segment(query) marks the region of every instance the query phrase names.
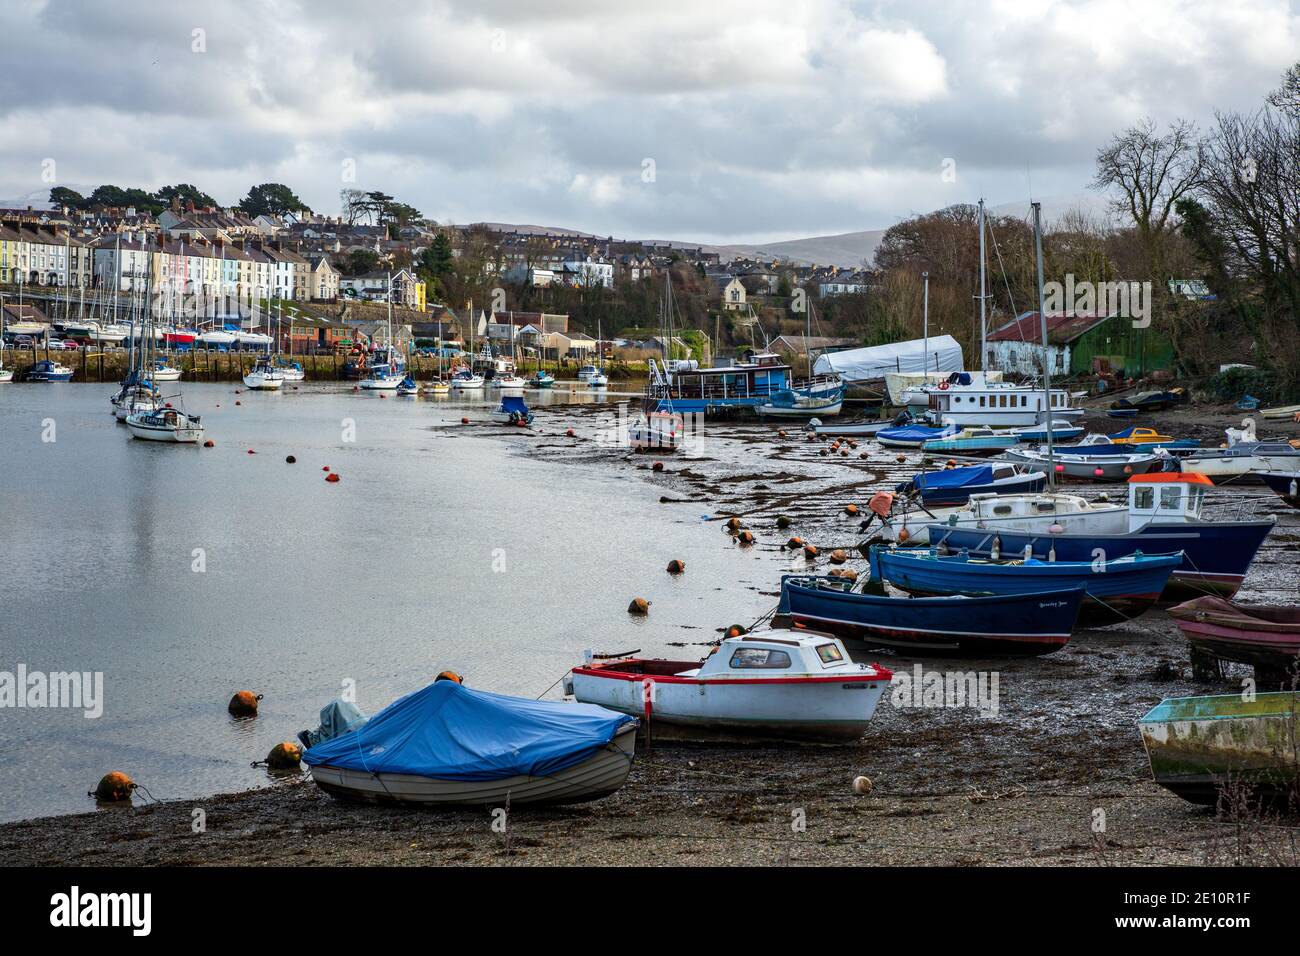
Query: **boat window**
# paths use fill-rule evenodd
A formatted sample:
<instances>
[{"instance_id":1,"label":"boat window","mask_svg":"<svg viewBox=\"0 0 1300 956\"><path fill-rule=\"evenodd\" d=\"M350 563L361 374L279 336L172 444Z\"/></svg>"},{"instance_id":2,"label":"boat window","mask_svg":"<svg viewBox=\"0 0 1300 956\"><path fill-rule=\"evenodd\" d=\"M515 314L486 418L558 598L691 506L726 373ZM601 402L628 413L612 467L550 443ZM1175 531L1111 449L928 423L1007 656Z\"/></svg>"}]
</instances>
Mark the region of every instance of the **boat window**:
<instances>
[{"instance_id":1,"label":"boat window","mask_svg":"<svg viewBox=\"0 0 1300 956\"><path fill-rule=\"evenodd\" d=\"M1182 487L1174 485L1162 488L1160 496L1160 508L1166 510L1177 510L1181 508L1182 502Z\"/></svg>"},{"instance_id":2,"label":"boat window","mask_svg":"<svg viewBox=\"0 0 1300 956\"><path fill-rule=\"evenodd\" d=\"M1194 515L1200 512L1201 507L1204 495L1204 489L1198 486L1194 486L1189 489L1189 497L1187 509L1188 513Z\"/></svg>"},{"instance_id":3,"label":"boat window","mask_svg":"<svg viewBox=\"0 0 1300 956\"><path fill-rule=\"evenodd\" d=\"M761 648L739 648L734 652L730 662L730 668L777 669L791 667L791 659L785 651Z\"/></svg>"},{"instance_id":4,"label":"boat window","mask_svg":"<svg viewBox=\"0 0 1300 956\"><path fill-rule=\"evenodd\" d=\"M819 657L824 664L829 664L842 661L843 656L838 647L834 644L829 643L820 645L816 648Z\"/></svg>"},{"instance_id":5,"label":"boat window","mask_svg":"<svg viewBox=\"0 0 1300 956\"><path fill-rule=\"evenodd\" d=\"M1013 512L1011 506L1003 504L1004 505L996 505L993 510L994 515L1009 515Z\"/></svg>"},{"instance_id":6,"label":"boat window","mask_svg":"<svg viewBox=\"0 0 1300 956\"><path fill-rule=\"evenodd\" d=\"M1049 513L1055 511L1055 505L1048 502L1039 502L1036 509L1040 512Z\"/></svg>"},{"instance_id":7,"label":"boat window","mask_svg":"<svg viewBox=\"0 0 1300 956\"><path fill-rule=\"evenodd\" d=\"M986 407L986 400L985 396L980 396L979 404L981 408Z\"/></svg>"},{"instance_id":8,"label":"boat window","mask_svg":"<svg viewBox=\"0 0 1300 956\"><path fill-rule=\"evenodd\" d=\"M1148 510L1154 508L1154 489L1148 486L1135 488L1133 498L1133 506L1135 509Z\"/></svg>"}]
</instances>

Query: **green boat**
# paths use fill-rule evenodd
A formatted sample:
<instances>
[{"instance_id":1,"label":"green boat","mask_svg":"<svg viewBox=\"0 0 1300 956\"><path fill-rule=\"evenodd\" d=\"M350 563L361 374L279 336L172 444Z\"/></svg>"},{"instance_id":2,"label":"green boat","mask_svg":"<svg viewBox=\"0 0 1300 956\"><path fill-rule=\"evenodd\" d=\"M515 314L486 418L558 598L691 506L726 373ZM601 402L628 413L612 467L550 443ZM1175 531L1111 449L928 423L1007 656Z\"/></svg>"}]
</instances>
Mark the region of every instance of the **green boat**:
<instances>
[{"instance_id":1,"label":"green boat","mask_svg":"<svg viewBox=\"0 0 1300 956\"><path fill-rule=\"evenodd\" d=\"M1220 790L1230 782L1246 786L1254 796L1267 800L1284 797L1300 784L1300 692L1259 693L1249 700L1240 695L1170 698L1164 700L1138 721L1155 781L1186 800L1200 804L1215 805Z\"/></svg>"}]
</instances>

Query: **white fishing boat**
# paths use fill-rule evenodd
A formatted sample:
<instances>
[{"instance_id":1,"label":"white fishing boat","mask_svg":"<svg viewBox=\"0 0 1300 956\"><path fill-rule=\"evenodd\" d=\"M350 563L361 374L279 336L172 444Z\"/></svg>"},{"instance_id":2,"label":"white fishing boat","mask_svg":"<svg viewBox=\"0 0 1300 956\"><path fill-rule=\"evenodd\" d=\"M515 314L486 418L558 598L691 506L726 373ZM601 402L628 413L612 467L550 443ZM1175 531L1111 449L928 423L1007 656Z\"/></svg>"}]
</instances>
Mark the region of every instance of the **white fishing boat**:
<instances>
[{"instance_id":1,"label":"white fishing boat","mask_svg":"<svg viewBox=\"0 0 1300 956\"><path fill-rule=\"evenodd\" d=\"M438 395L448 395L452 389L448 382L441 380L435 380L429 384L426 390L429 394Z\"/></svg>"},{"instance_id":2,"label":"white fishing boat","mask_svg":"<svg viewBox=\"0 0 1300 956\"><path fill-rule=\"evenodd\" d=\"M455 390L476 390L484 388L485 384L484 377L466 368L461 368L452 376L451 387Z\"/></svg>"},{"instance_id":3,"label":"white fishing boat","mask_svg":"<svg viewBox=\"0 0 1300 956\"><path fill-rule=\"evenodd\" d=\"M588 364L581 367L577 373L577 378L579 382L585 383L589 381L593 375L597 374L599 370L595 365Z\"/></svg>"},{"instance_id":4,"label":"white fishing boat","mask_svg":"<svg viewBox=\"0 0 1300 956\"><path fill-rule=\"evenodd\" d=\"M195 443L202 439L204 432L199 416L191 416L177 409L164 407L155 411L141 411L128 415L125 420L127 427L134 438L145 440L178 443Z\"/></svg>"},{"instance_id":5,"label":"white fishing boat","mask_svg":"<svg viewBox=\"0 0 1300 956\"><path fill-rule=\"evenodd\" d=\"M723 640L717 650L698 662L625 657L578 666L565 678L565 691L578 701L647 719L652 738L664 727L690 732L788 739L851 741L862 737L893 674L881 665L854 663L838 638L812 631L765 630Z\"/></svg>"},{"instance_id":6,"label":"white fishing boat","mask_svg":"<svg viewBox=\"0 0 1300 956\"><path fill-rule=\"evenodd\" d=\"M510 374L494 376L492 383L493 387L500 388L504 390L516 390L521 391L526 388L527 384L526 380L517 374L509 373Z\"/></svg>"},{"instance_id":7,"label":"white fishing boat","mask_svg":"<svg viewBox=\"0 0 1300 956\"><path fill-rule=\"evenodd\" d=\"M244 386L252 390L280 390L284 383L283 371L275 366L268 358L260 358L243 377Z\"/></svg>"},{"instance_id":8,"label":"white fishing boat","mask_svg":"<svg viewBox=\"0 0 1300 956\"><path fill-rule=\"evenodd\" d=\"M905 498L896 498L890 514L882 521L881 540L918 545L930 544L926 526L937 523L956 528L983 528L994 524L1019 531L1045 533L1058 526L1082 533L1112 531L1116 521L1127 516L1126 504L1110 502L1104 495L1094 503L1079 495L1049 492L1008 494L988 493L972 494L966 503L958 506L917 508L915 503Z\"/></svg>"},{"instance_id":9,"label":"white fishing boat","mask_svg":"<svg viewBox=\"0 0 1300 956\"><path fill-rule=\"evenodd\" d=\"M415 381L411 376L406 376L396 389L397 394L407 396L415 396L419 394L421 390L419 383Z\"/></svg>"},{"instance_id":10,"label":"white fishing boat","mask_svg":"<svg viewBox=\"0 0 1300 956\"><path fill-rule=\"evenodd\" d=\"M656 410L629 423L628 430L628 444L634 451L668 453L677 452L685 438L685 420L683 414L668 410Z\"/></svg>"}]
</instances>

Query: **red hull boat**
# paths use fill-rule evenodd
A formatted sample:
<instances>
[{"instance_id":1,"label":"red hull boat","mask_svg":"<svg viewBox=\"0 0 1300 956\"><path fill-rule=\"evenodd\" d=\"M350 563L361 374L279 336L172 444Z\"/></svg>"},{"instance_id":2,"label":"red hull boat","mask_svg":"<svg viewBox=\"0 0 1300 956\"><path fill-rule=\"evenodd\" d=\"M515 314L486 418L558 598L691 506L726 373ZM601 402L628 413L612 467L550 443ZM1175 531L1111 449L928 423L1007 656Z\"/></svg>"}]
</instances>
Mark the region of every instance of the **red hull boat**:
<instances>
[{"instance_id":1,"label":"red hull boat","mask_svg":"<svg viewBox=\"0 0 1300 956\"><path fill-rule=\"evenodd\" d=\"M1286 606L1243 605L1213 596L1205 596L1171 607L1169 613L1194 648L1218 659L1256 665L1271 669L1283 669L1295 663L1300 653L1300 607Z\"/></svg>"}]
</instances>

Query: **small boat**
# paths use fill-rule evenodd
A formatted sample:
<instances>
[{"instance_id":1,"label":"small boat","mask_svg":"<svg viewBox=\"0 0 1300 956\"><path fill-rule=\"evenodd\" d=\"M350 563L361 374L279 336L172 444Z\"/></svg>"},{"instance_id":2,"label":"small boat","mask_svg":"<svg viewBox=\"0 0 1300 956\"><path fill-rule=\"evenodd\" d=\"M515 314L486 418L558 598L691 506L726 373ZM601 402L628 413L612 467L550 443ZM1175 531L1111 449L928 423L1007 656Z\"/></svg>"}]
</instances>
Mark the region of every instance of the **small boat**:
<instances>
[{"instance_id":1,"label":"small boat","mask_svg":"<svg viewBox=\"0 0 1300 956\"><path fill-rule=\"evenodd\" d=\"M973 494L1006 494L1042 491L1046 483L1045 472L1028 470L1025 466L1010 463L996 462L986 465L974 465L921 473L896 486L897 493L908 495L919 494L922 503L927 507L965 504Z\"/></svg>"},{"instance_id":2,"label":"small boat","mask_svg":"<svg viewBox=\"0 0 1300 956\"><path fill-rule=\"evenodd\" d=\"M161 382L179 381L183 372L179 369L171 366L163 359L156 359L148 373L151 380Z\"/></svg>"},{"instance_id":3,"label":"small boat","mask_svg":"<svg viewBox=\"0 0 1300 956\"><path fill-rule=\"evenodd\" d=\"M1019 439L1011 430L997 430L990 428L977 426L965 428L948 437L925 440L921 445L922 450L929 453L955 452L962 453L993 452L1004 451L1016 445Z\"/></svg>"},{"instance_id":4,"label":"small boat","mask_svg":"<svg viewBox=\"0 0 1300 956\"><path fill-rule=\"evenodd\" d=\"M676 452L685 438L685 422L683 414L660 408L629 423L628 430L628 439L629 447L638 452L652 452L669 453Z\"/></svg>"},{"instance_id":5,"label":"small boat","mask_svg":"<svg viewBox=\"0 0 1300 956\"><path fill-rule=\"evenodd\" d=\"M941 523L943 528L982 529L994 525L1029 532L1047 533L1051 527L1068 524L1072 530L1100 532L1113 529L1127 518L1127 508L1122 504L1102 500L1092 502L1081 496L1057 492L971 493L966 504L913 507L912 496L896 497L882 522L881 539L917 546L935 543L928 529Z\"/></svg>"},{"instance_id":6,"label":"small boat","mask_svg":"<svg viewBox=\"0 0 1300 956\"><path fill-rule=\"evenodd\" d=\"M244 386L251 390L280 390L284 383L284 376L282 370L278 369L268 358L262 358L257 361L243 377Z\"/></svg>"},{"instance_id":7,"label":"small boat","mask_svg":"<svg viewBox=\"0 0 1300 956\"><path fill-rule=\"evenodd\" d=\"M125 420L128 429L134 438L145 440L178 443L196 443L203 437L204 429L199 416L192 416L176 409L164 407L155 411L140 411L128 415Z\"/></svg>"},{"instance_id":8,"label":"small boat","mask_svg":"<svg viewBox=\"0 0 1300 956\"><path fill-rule=\"evenodd\" d=\"M770 394L767 401L754 407L757 414L763 417L790 418L832 417L840 413L843 402L843 392L841 388L815 394L806 394L793 388L776 391Z\"/></svg>"},{"instance_id":9,"label":"small boat","mask_svg":"<svg viewBox=\"0 0 1300 956\"><path fill-rule=\"evenodd\" d=\"M435 380L428 385L426 391L431 394L438 395L446 395L450 393L451 389L450 383L442 380Z\"/></svg>"},{"instance_id":10,"label":"small boat","mask_svg":"<svg viewBox=\"0 0 1300 956\"><path fill-rule=\"evenodd\" d=\"M942 652L1014 654L1043 654L1058 650L1067 645L1086 591L1081 587L1049 592L978 597L954 596L918 598L881 596L853 592L851 583L839 577L783 575L778 614L789 615L796 626L811 627L868 643L918 652Z\"/></svg>"},{"instance_id":11,"label":"small boat","mask_svg":"<svg viewBox=\"0 0 1300 956\"><path fill-rule=\"evenodd\" d=\"M1287 504L1295 508L1300 508L1300 470L1288 472L1264 472L1256 473L1266 486L1281 498Z\"/></svg>"},{"instance_id":12,"label":"small boat","mask_svg":"<svg viewBox=\"0 0 1300 956\"><path fill-rule=\"evenodd\" d=\"M457 390L475 390L483 388L485 383L484 377L466 368L461 368L452 376L451 387Z\"/></svg>"},{"instance_id":13,"label":"small boat","mask_svg":"<svg viewBox=\"0 0 1300 956\"><path fill-rule=\"evenodd\" d=\"M1051 429L1051 439L1054 443L1072 441L1082 436L1086 432L1084 428L1075 425L1067 420L1062 419L1053 421ZM1042 424L1011 429L1020 443L1039 443L1048 441L1048 428Z\"/></svg>"},{"instance_id":14,"label":"small boat","mask_svg":"<svg viewBox=\"0 0 1300 956\"><path fill-rule=\"evenodd\" d=\"M830 635L805 631L765 630L726 639L704 660L680 661L628 657L590 663L573 669L565 680L565 691L579 701L634 715L645 715L652 736L658 736L662 724L684 732L772 738L852 741L862 737L893 674L881 665L853 663L842 642Z\"/></svg>"},{"instance_id":15,"label":"small boat","mask_svg":"<svg viewBox=\"0 0 1300 956\"><path fill-rule=\"evenodd\" d=\"M936 427L914 424L887 428L877 431L874 437L879 444L886 447L921 448L926 441L944 438L956 435L959 430L955 424Z\"/></svg>"},{"instance_id":16,"label":"small boat","mask_svg":"<svg viewBox=\"0 0 1300 956\"><path fill-rule=\"evenodd\" d=\"M1291 405L1260 409L1259 413L1264 419L1292 421L1300 413L1300 405Z\"/></svg>"},{"instance_id":17,"label":"small boat","mask_svg":"<svg viewBox=\"0 0 1300 956\"><path fill-rule=\"evenodd\" d=\"M1156 390L1141 392L1129 398L1119 399L1110 406L1110 411L1130 412L1134 414L1166 410L1181 402L1185 401L1185 392L1180 387L1168 390Z\"/></svg>"},{"instance_id":18,"label":"small boat","mask_svg":"<svg viewBox=\"0 0 1300 956\"><path fill-rule=\"evenodd\" d=\"M414 396L420 394L420 385L408 374L399 384L396 389L398 395Z\"/></svg>"},{"instance_id":19,"label":"small boat","mask_svg":"<svg viewBox=\"0 0 1300 956\"><path fill-rule=\"evenodd\" d=\"M52 360L43 360L37 362L28 369L26 376L26 382L69 382L75 373L74 369Z\"/></svg>"},{"instance_id":20,"label":"small boat","mask_svg":"<svg viewBox=\"0 0 1300 956\"><path fill-rule=\"evenodd\" d=\"M492 411L489 417L495 422L508 425L531 424L533 416L521 396L508 395L503 397L499 407Z\"/></svg>"},{"instance_id":21,"label":"small boat","mask_svg":"<svg viewBox=\"0 0 1300 956\"><path fill-rule=\"evenodd\" d=\"M1221 790L1228 786L1246 788L1252 797L1267 800L1292 796L1300 778L1300 760L1295 742L1300 734L1300 693L1286 692L1171 698L1165 699L1138 722L1155 782L1192 803L1216 805Z\"/></svg>"},{"instance_id":22,"label":"small boat","mask_svg":"<svg viewBox=\"0 0 1300 956\"><path fill-rule=\"evenodd\" d=\"M1127 480L1130 476L1144 474L1162 467L1164 459L1154 454L1121 454L1104 455L1090 454L1080 455L1054 450L1050 458L1044 445L1036 448L1021 448L1009 450L1004 456L1007 460L1027 464L1044 470L1051 469L1057 477L1067 477L1081 480L1117 482Z\"/></svg>"},{"instance_id":23,"label":"small boat","mask_svg":"<svg viewBox=\"0 0 1300 956\"><path fill-rule=\"evenodd\" d=\"M945 543L948 549L989 556L1030 554L1045 559L1054 553L1059 561L1091 561L1099 558L1108 563L1139 551L1149 555L1183 552L1183 562L1173 571L1162 600L1169 601L1179 594L1194 596L1213 592L1229 598L1238 590L1256 554L1275 524L1276 518L1234 521L1211 521L1200 515L1206 491L1212 483L1200 474L1162 473L1130 478L1128 508L1091 508L1073 515L1067 513L1051 516L1049 524L1007 521L995 516L983 521L935 522L927 526L927 541L935 547Z\"/></svg>"},{"instance_id":24,"label":"small boat","mask_svg":"<svg viewBox=\"0 0 1300 956\"><path fill-rule=\"evenodd\" d=\"M588 364L581 367L577 373L577 378L579 382L588 382L591 377L600 371L595 365Z\"/></svg>"},{"instance_id":25,"label":"small boat","mask_svg":"<svg viewBox=\"0 0 1300 956\"><path fill-rule=\"evenodd\" d=\"M587 381L588 386L592 388L603 388L608 386L609 382L608 376L602 371L598 369L597 371L590 375Z\"/></svg>"},{"instance_id":26,"label":"small boat","mask_svg":"<svg viewBox=\"0 0 1300 956\"><path fill-rule=\"evenodd\" d=\"M805 427L806 431L818 436L849 437L873 437L883 430L898 426L900 422L887 420L868 422L839 423L831 425L825 425L815 418L809 421Z\"/></svg>"},{"instance_id":27,"label":"small boat","mask_svg":"<svg viewBox=\"0 0 1300 956\"><path fill-rule=\"evenodd\" d=\"M905 592L920 596L1018 594L1084 588L1085 596L1078 619L1079 625L1104 626L1136 618L1157 603L1172 573L1182 562L1182 552L1169 555L1145 555L1141 551L1110 561L1047 561L1004 553L1002 561L962 554L954 555L912 548L897 549L873 545L870 555L872 580L880 579Z\"/></svg>"},{"instance_id":28,"label":"small boat","mask_svg":"<svg viewBox=\"0 0 1300 956\"><path fill-rule=\"evenodd\" d=\"M604 797L618 790L626 780L632 763L637 719L593 705L531 700L473 690L454 680L440 680L387 706L361 727L308 748L301 759L312 769L312 779L326 793L345 800L430 806L481 806L577 803Z\"/></svg>"},{"instance_id":29,"label":"small boat","mask_svg":"<svg viewBox=\"0 0 1300 956\"><path fill-rule=\"evenodd\" d=\"M1113 407L1107 411L1106 415L1111 418L1125 420L1137 418L1139 412L1138 408L1125 407L1117 408Z\"/></svg>"},{"instance_id":30,"label":"small boat","mask_svg":"<svg viewBox=\"0 0 1300 956\"><path fill-rule=\"evenodd\" d=\"M1257 439L1254 419L1246 418L1240 429L1230 428L1226 430L1228 441L1225 447L1198 449L1185 454L1183 468L1204 474L1216 483L1251 480L1264 473L1291 472L1300 471L1300 440L1262 442Z\"/></svg>"},{"instance_id":31,"label":"small boat","mask_svg":"<svg viewBox=\"0 0 1300 956\"><path fill-rule=\"evenodd\" d=\"M551 388L555 383L555 378L549 373L539 368L528 380L528 386L534 388Z\"/></svg>"},{"instance_id":32,"label":"small boat","mask_svg":"<svg viewBox=\"0 0 1300 956\"><path fill-rule=\"evenodd\" d=\"M305 372L300 362L279 360L276 364L283 374L284 381L290 383L305 381Z\"/></svg>"},{"instance_id":33,"label":"small boat","mask_svg":"<svg viewBox=\"0 0 1300 956\"><path fill-rule=\"evenodd\" d=\"M12 382L14 373L12 369L5 369L1 363L0 365L0 384Z\"/></svg>"},{"instance_id":34,"label":"small boat","mask_svg":"<svg viewBox=\"0 0 1300 956\"><path fill-rule=\"evenodd\" d=\"M1260 666L1270 670L1282 671L1296 664L1300 654L1300 606L1241 605L1218 597L1207 595L1169 608L1168 612L1194 649L1214 658Z\"/></svg>"},{"instance_id":35,"label":"small boat","mask_svg":"<svg viewBox=\"0 0 1300 956\"><path fill-rule=\"evenodd\" d=\"M527 386L527 381L516 374L510 374L494 376L490 383L494 387L505 389L522 390Z\"/></svg>"},{"instance_id":36,"label":"small boat","mask_svg":"<svg viewBox=\"0 0 1300 956\"><path fill-rule=\"evenodd\" d=\"M1164 447L1174 447L1177 441L1171 436L1162 435L1154 429L1134 426L1107 436L1113 444L1122 445L1158 445ZM1199 446L1199 442L1194 442L1193 447Z\"/></svg>"},{"instance_id":37,"label":"small boat","mask_svg":"<svg viewBox=\"0 0 1300 956\"><path fill-rule=\"evenodd\" d=\"M1157 448L1175 452L1180 455L1189 453L1200 446L1196 439L1183 439L1171 440L1167 443L1125 443L1114 440L1112 436L1098 433L1089 433L1078 442L1059 449L1060 452L1076 456L1107 456L1155 453ZM1116 434L1122 435L1134 429L1129 429Z\"/></svg>"}]
</instances>

